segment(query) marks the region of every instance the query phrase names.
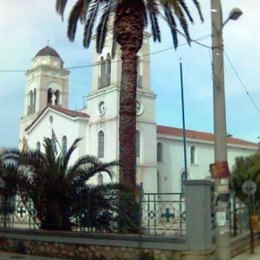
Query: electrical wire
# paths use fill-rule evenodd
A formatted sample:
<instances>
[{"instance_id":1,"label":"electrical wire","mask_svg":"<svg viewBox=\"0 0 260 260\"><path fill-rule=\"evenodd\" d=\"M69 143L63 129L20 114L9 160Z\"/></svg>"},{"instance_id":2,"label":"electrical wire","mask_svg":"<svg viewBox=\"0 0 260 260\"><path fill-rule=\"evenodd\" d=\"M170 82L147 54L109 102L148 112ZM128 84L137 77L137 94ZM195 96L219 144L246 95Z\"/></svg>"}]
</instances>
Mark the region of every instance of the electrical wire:
<instances>
[{"instance_id":1,"label":"electrical wire","mask_svg":"<svg viewBox=\"0 0 260 260\"><path fill-rule=\"evenodd\" d=\"M72 70L86 68L88 68L97 66L101 66L100 65L99 63L95 64L79 65L77 66L65 67L65 69ZM194 40L195 39L191 39L191 42L193 42L199 45L200 46L210 49L211 49L211 47L206 45L199 42L201 40L209 37L211 35L205 35L203 36L198 38ZM4 69L0 69L0 73L24 73L28 70L18 69L12 69L8 70ZM168 51L174 49L174 47L170 47L168 48L152 52L145 54L142 55L142 57L155 55L156 54ZM188 43L183 43L179 45L178 48L188 45ZM117 63L122 61L120 60L113 60L115 61L111 61L111 63ZM179 33L184 37L186 36L181 32L178 29L178 33Z\"/></svg>"},{"instance_id":2,"label":"electrical wire","mask_svg":"<svg viewBox=\"0 0 260 260\"><path fill-rule=\"evenodd\" d=\"M260 108L259 108L254 100L250 94L244 83L239 75L239 74L236 69L235 67L228 56L226 52L224 52L224 54L231 67L233 71L237 77L246 94L253 105L259 114L260 116Z\"/></svg>"}]
</instances>

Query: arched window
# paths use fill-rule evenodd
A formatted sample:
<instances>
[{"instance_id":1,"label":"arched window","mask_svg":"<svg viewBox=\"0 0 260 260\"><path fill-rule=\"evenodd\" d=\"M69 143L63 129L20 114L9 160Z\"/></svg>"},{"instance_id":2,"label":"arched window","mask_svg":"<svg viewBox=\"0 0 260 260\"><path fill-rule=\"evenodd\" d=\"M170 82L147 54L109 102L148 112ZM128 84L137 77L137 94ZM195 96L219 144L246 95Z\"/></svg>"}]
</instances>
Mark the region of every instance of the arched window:
<instances>
[{"instance_id":1,"label":"arched window","mask_svg":"<svg viewBox=\"0 0 260 260\"><path fill-rule=\"evenodd\" d=\"M62 154L65 155L67 151L67 138L68 137L64 136L62 138Z\"/></svg>"},{"instance_id":2,"label":"arched window","mask_svg":"<svg viewBox=\"0 0 260 260\"><path fill-rule=\"evenodd\" d=\"M140 131L138 130L136 130L136 157L139 158L140 158Z\"/></svg>"},{"instance_id":3,"label":"arched window","mask_svg":"<svg viewBox=\"0 0 260 260\"><path fill-rule=\"evenodd\" d=\"M29 104L27 110L27 114L31 114L33 111L33 94L32 90L30 90L29 95Z\"/></svg>"},{"instance_id":4,"label":"arched window","mask_svg":"<svg viewBox=\"0 0 260 260\"><path fill-rule=\"evenodd\" d=\"M109 86L111 82L111 57L109 53L108 53L105 58L105 60L103 56L101 56L100 61L100 70L99 85L99 89Z\"/></svg>"},{"instance_id":5,"label":"arched window","mask_svg":"<svg viewBox=\"0 0 260 260\"><path fill-rule=\"evenodd\" d=\"M163 160L163 148L162 143L157 143L157 162L162 162Z\"/></svg>"},{"instance_id":6,"label":"arched window","mask_svg":"<svg viewBox=\"0 0 260 260\"><path fill-rule=\"evenodd\" d=\"M191 164L195 164L195 150L196 152L195 146L191 146L190 151L190 162Z\"/></svg>"},{"instance_id":7,"label":"arched window","mask_svg":"<svg viewBox=\"0 0 260 260\"><path fill-rule=\"evenodd\" d=\"M57 90L55 92L55 105L59 105L60 103L60 92L61 91Z\"/></svg>"},{"instance_id":8,"label":"arched window","mask_svg":"<svg viewBox=\"0 0 260 260\"><path fill-rule=\"evenodd\" d=\"M138 88L142 88L142 80L141 71L141 66L140 68L141 59L139 55L137 58L137 86Z\"/></svg>"},{"instance_id":9,"label":"arched window","mask_svg":"<svg viewBox=\"0 0 260 260\"><path fill-rule=\"evenodd\" d=\"M33 112L37 111L36 110L36 89L34 89L33 96Z\"/></svg>"},{"instance_id":10,"label":"arched window","mask_svg":"<svg viewBox=\"0 0 260 260\"><path fill-rule=\"evenodd\" d=\"M103 131L99 131L98 136L98 156L99 158L103 158L104 156L104 133Z\"/></svg>"},{"instance_id":11,"label":"arched window","mask_svg":"<svg viewBox=\"0 0 260 260\"><path fill-rule=\"evenodd\" d=\"M52 89L50 88L48 89L47 100L47 104L52 104Z\"/></svg>"},{"instance_id":12,"label":"arched window","mask_svg":"<svg viewBox=\"0 0 260 260\"><path fill-rule=\"evenodd\" d=\"M103 176L100 172L97 176L97 185L103 185Z\"/></svg>"},{"instance_id":13,"label":"arched window","mask_svg":"<svg viewBox=\"0 0 260 260\"><path fill-rule=\"evenodd\" d=\"M106 59L106 73L107 81L107 85L110 85L111 81L111 57L109 53L108 52Z\"/></svg>"},{"instance_id":14,"label":"arched window","mask_svg":"<svg viewBox=\"0 0 260 260\"><path fill-rule=\"evenodd\" d=\"M36 144L36 150L39 151L41 150L41 143L38 141Z\"/></svg>"}]
</instances>

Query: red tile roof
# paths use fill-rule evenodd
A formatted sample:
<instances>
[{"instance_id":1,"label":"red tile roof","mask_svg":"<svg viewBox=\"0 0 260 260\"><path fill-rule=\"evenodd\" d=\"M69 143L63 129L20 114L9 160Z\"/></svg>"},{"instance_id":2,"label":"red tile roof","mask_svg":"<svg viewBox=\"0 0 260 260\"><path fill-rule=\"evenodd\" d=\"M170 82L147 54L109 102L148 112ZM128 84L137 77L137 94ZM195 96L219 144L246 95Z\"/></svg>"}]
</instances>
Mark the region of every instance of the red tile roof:
<instances>
[{"instance_id":1,"label":"red tile roof","mask_svg":"<svg viewBox=\"0 0 260 260\"><path fill-rule=\"evenodd\" d=\"M66 109L58 106L49 105L48 107L49 107L57 111L67 115L71 117L89 117L89 115L83 112L81 112L73 110Z\"/></svg>"},{"instance_id":2,"label":"red tile roof","mask_svg":"<svg viewBox=\"0 0 260 260\"><path fill-rule=\"evenodd\" d=\"M193 139L208 141L214 142L214 134L190 130L186 130L186 138ZM157 133L161 134L174 136L178 137L182 137L183 135L183 131L181 128L177 128L165 126L157 125ZM251 142L235 138L231 137L229 137L228 136L227 141L229 144L239 145L250 146L257 148L259 146L255 143Z\"/></svg>"},{"instance_id":3,"label":"red tile roof","mask_svg":"<svg viewBox=\"0 0 260 260\"><path fill-rule=\"evenodd\" d=\"M71 117L83 117L88 118L89 116L88 114L81 112L73 110L71 110L57 106L49 105L36 117L36 119L25 129L26 131L30 129L34 124L48 108L50 108L59 112L63 114L67 115Z\"/></svg>"}]
</instances>

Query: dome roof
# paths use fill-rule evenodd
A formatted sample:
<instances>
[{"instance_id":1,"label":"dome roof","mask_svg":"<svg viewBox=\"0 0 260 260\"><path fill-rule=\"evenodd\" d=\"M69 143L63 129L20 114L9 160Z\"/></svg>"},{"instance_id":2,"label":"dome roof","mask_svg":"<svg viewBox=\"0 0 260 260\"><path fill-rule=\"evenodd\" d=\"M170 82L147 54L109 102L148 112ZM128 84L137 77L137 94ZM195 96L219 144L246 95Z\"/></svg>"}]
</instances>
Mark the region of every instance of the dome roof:
<instances>
[{"instance_id":1,"label":"dome roof","mask_svg":"<svg viewBox=\"0 0 260 260\"><path fill-rule=\"evenodd\" d=\"M60 55L57 52L57 51L52 48L48 46L46 46L46 47L40 50L35 56L35 57L44 56L49 56L56 57L61 59Z\"/></svg>"}]
</instances>

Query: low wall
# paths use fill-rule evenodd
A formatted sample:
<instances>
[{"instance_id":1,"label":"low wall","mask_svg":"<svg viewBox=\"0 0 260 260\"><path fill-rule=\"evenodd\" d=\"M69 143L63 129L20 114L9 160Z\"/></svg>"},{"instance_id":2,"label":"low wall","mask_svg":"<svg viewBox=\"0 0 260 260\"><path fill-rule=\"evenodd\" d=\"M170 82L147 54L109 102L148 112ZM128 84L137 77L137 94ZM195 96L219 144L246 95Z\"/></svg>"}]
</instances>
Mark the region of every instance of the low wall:
<instances>
[{"instance_id":1,"label":"low wall","mask_svg":"<svg viewBox=\"0 0 260 260\"><path fill-rule=\"evenodd\" d=\"M188 251L186 248L186 238L170 238L155 236L157 237L133 235L111 234L101 233L103 234L83 233L37 231L32 230L28 231L16 229L0 229L1 239L0 250L43 256L55 257L71 259L127 259L131 260L140 259L160 259L191 260L211 260L213 255L213 250L201 251Z\"/></svg>"},{"instance_id":2,"label":"low wall","mask_svg":"<svg viewBox=\"0 0 260 260\"><path fill-rule=\"evenodd\" d=\"M160 259L191 260L209 260L213 259L214 249L203 251L187 250L186 238L171 238L156 236L122 235L123 234L91 233L62 232L31 230L9 229L0 229L0 250L26 254L73 259L129 259L133 260L138 259ZM250 233L248 232L235 238L231 239L231 253L232 257L236 256L250 249ZM260 244L259 234L255 232L254 239L255 246Z\"/></svg>"}]
</instances>

